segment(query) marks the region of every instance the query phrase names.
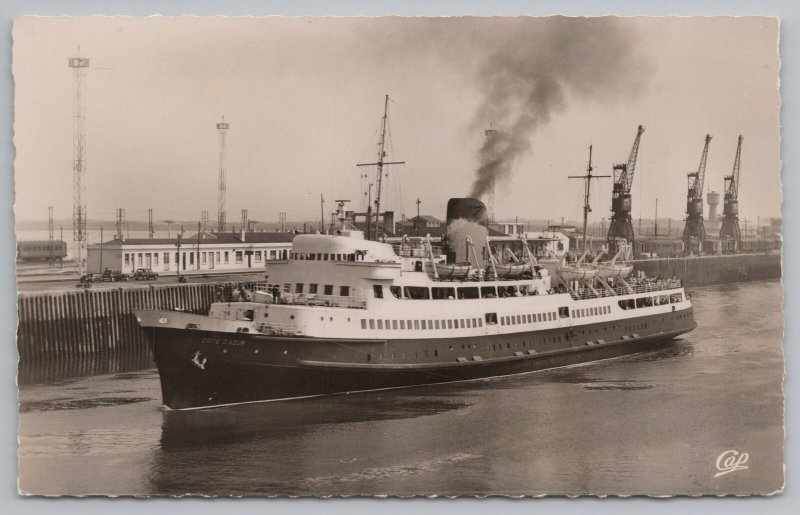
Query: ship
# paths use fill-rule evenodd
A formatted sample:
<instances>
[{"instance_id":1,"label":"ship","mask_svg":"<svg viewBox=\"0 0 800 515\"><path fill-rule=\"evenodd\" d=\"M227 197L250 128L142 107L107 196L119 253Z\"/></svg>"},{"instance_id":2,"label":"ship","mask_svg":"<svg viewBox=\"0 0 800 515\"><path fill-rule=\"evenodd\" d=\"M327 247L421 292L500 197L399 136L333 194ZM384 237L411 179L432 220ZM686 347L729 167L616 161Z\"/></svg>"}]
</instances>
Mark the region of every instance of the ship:
<instances>
[{"instance_id":1,"label":"ship","mask_svg":"<svg viewBox=\"0 0 800 515\"><path fill-rule=\"evenodd\" d=\"M344 223L332 234L296 234L288 259L270 263L267 281L250 291L249 300L214 302L206 315L166 310L135 310L136 318L149 340L158 369L164 406L181 410L448 383L512 375L606 359L658 348L695 328L692 303L679 280L617 277L616 281L598 286L550 275L544 267L531 263L527 273L504 274L487 272L498 263L472 262L492 252L467 243L485 240L485 207L478 199L451 199L448 205L447 249L440 252L424 241L421 249L366 239L364 233ZM480 273L452 273L446 262L472 265ZM448 273L430 273L437 268Z\"/></svg>"}]
</instances>

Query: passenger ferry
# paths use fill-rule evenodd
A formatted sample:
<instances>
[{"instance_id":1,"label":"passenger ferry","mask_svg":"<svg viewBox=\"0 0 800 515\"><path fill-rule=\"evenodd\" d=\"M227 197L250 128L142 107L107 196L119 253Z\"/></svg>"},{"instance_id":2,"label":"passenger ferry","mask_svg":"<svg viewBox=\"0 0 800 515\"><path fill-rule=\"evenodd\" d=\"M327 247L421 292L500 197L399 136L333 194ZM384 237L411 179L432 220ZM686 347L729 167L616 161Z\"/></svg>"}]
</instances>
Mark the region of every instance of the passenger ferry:
<instances>
[{"instance_id":1,"label":"passenger ferry","mask_svg":"<svg viewBox=\"0 0 800 515\"><path fill-rule=\"evenodd\" d=\"M268 282L255 290L248 301L212 303L208 315L159 310L136 310L137 320L150 339L160 376L164 405L175 410L454 382L509 375L603 359L653 349L695 328L692 304L679 280L627 279L621 275L611 281L598 274L583 281L568 281L540 266L529 252L527 272L504 274L486 246L480 256L466 235L448 232L449 246L463 248L473 262L457 264L473 267L468 273L451 273L456 260L443 257L431 245L391 244L365 239L363 233L344 224L335 234L297 234L289 259L269 265ZM473 199L452 199L462 201L483 205ZM452 221L448 204L448 225Z\"/></svg>"}]
</instances>

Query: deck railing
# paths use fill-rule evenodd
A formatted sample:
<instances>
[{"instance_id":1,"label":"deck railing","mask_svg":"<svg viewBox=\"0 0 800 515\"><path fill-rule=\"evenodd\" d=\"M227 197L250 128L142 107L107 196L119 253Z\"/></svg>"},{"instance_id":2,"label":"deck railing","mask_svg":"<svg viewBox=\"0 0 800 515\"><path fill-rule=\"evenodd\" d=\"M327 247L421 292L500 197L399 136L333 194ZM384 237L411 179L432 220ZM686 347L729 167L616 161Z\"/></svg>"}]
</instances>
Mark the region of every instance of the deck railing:
<instances>
[{"instance_id":1,"label":"deck railing","mask_svg":"<svg viewBox=\"0 0 800 515\"><path fill-rule=\"evenodd\" d=\"M609 289L603 286L596 287L593 291L587 287L570 293L574 300L579 300L615 296L655 292L669 290L682 287L682 281L678 279L669 279L667 280L646 280L643 282L632 282L628 281L628 286L621 284L615 285Z\"/></svg>"}]
</instances>

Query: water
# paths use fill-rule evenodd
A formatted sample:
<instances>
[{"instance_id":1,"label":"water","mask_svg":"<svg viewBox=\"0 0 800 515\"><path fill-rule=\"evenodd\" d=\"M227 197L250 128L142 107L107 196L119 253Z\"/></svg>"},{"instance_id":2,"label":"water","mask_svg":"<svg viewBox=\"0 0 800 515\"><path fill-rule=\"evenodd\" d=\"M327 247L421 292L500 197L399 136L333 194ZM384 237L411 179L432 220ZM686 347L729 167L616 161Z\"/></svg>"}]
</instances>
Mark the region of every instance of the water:
<instances>
[{"instance_id":1,"label":"water","mask_svg":"<svg viewBox=\"0 0 800 515\"><path fill-rule=\"evenodd\" d=\"M260 495L394 494L398 495L461 494L634 494L767 493L783 485L783 379L781 284L773 281L699 288L693 291L698 329L663 350L599 363L480 382L188 412L162 411L157 372L153 369L69 378L30 374L43 380L20 387L20 489L35 494L163 494ZM747 467L715 478L717 456L730 449L748 453Z\"/></svg>"}]
</instances>

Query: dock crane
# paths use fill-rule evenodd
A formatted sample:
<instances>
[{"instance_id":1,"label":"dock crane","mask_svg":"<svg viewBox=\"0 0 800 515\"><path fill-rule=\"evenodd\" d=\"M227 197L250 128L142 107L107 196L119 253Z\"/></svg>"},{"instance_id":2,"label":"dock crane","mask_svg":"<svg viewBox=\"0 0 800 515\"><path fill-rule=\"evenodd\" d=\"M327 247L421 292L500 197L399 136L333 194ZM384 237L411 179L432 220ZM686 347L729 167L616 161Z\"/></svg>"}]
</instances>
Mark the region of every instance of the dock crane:
<instances>
[{"instance_id":1,"label":"dock crane","mask_svg":"<svg viewBox=\"0 0 800 515\"><path fill-rule=\"evenodd\" d=\"M632 248L634 241L634 235L631 216L632 203L631 198L631 189L633 181L641 137L645 129L640 124L627 163L613 164L613 184L611 209L612 213L607 239L608 245L608 254L612 256L617 254L621 247Z\"/></svg>"},{"instance_id":2,"label":"dock crane","mask_svg":"<svg viewBox=\"0 0 800 515\"><path fill-rule=\"evenodd\" d=\"M684 248L684 253L688 255L700 255L704 250L704 245L706 237L703 218L703 189L707 158L709 146L712 136L707 134L705 137L705 143L699 166L696 172L689 172L687 175L688 191L687 195L686 222L683 234Z\"/></svg>"},{"instance_id":3,"label":"dock crane","mask_svg":"<svg viewBox=\"0 0 800 515\"><path fill-rule=\"evenodd\" d=\"M738 196L740 169L740 160L743 135L738 135L738 142L732 174L724 177L724 204L722 224L719 235L721 243L721 249L723 253L736 253L741 247L741 233L739 224L738 209Z\"/></svg>"}]
</instances>

